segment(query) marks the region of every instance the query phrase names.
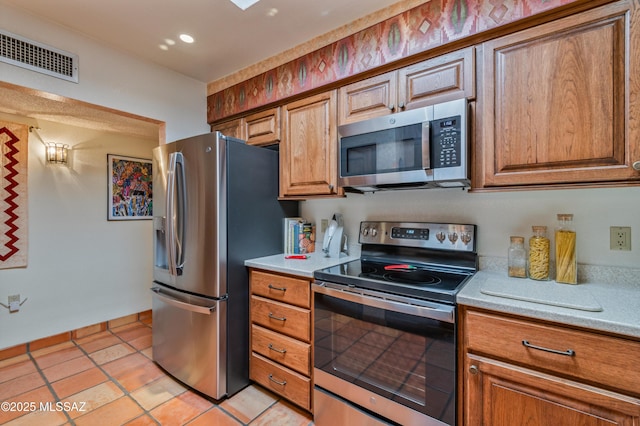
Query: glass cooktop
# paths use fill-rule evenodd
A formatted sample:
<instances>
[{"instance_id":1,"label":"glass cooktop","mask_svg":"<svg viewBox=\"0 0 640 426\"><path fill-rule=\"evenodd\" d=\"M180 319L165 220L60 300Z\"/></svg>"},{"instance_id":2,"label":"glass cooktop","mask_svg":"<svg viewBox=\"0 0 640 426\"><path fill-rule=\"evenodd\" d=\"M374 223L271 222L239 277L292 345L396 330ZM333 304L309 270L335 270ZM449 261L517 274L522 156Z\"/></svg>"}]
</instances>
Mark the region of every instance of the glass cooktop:
<instances>
[{"instance_id":1,"label":"glass cooktop","mask_svg":"<svg viewBox=\"0 0 640 426\"><path fill-rule=\"evenodd\" d=\"M357 260L317 271L313 274L315 279L330 282L391 293L411 297L455 303L455 296L464 283L472 276L473 272L415 264L397 263L381 263L369 261Z\"/></svg>"}]
</instances>

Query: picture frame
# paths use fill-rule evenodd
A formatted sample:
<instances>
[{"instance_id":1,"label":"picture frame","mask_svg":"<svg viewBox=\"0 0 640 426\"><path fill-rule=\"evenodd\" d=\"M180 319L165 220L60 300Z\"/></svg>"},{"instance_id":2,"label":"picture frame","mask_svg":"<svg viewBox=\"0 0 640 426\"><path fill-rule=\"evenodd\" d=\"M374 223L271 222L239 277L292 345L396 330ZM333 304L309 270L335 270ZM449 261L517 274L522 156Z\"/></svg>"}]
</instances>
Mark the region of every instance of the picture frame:
<instances>
[{"instance_id":1,"label":"picture frame","mask_svg":"<svg viewBox=\"0 0 640 426\"><path fill-rule=\"evenodd\" d=\"M148 159L111 154L107 154L108 170L108 220L112 221L129 220L139 220L152 219L153 211L152 182L152 161Z\"/></svg>"}]
</instances>

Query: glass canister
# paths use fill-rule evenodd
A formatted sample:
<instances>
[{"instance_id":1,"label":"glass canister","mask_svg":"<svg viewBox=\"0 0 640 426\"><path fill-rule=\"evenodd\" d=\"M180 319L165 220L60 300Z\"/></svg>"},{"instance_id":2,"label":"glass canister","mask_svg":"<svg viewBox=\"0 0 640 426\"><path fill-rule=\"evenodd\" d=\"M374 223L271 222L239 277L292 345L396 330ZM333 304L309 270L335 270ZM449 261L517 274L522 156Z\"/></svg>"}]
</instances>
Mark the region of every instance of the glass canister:
<instances>
[{"instance_id":1,"label":"glass canister","mask_svg":"<svg viewBox=\"0 0 640 426\"><path fill-rule=\"evenodd\" d=\"M550 240L546 237L547 227L545 226L532 226L533 235L529 240L529 253L528 274L529 278L536 280L549 280L550 251Z\"/></svg>"},{"instance_id":2,"label":"glass canister","mask_svg":"<svg viewBox=\"0 0 640 426\"><path fill-rule=\"evenodd\" d=\"M555 250L556 272L556 282L560 283L577 284L577 264L576 241L576 233L573 224L573 214L557 214L558 225L555 231Z\"/></svg>"},{"instance_id":3,"label":"glass canister","mask_svg":"<svg viewBox=\"0 0 640 426\"><path fill-rule=\"evenodd\" d=\"M527 275L526 270L526 252L524 246L524 237L518 236L510 236L510 245L508 251L508 275L511 277L526 278Z\"/></svg>"}]
</instances>

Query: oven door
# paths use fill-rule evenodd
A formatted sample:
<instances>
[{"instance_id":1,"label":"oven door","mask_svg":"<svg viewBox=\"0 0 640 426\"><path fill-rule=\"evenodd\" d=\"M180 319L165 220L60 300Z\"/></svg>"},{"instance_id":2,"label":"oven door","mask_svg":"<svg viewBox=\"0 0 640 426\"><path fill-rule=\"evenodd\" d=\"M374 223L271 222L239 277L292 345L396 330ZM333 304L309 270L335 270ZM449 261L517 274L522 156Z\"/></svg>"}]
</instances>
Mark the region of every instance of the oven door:
<instances>
[{"instance_id":1,"label":"oven door","mask_svg":"<svg viewBox=\"0 0 640 426\"><path fill-rule=\"evenodd\" d=\"M455 307L329 283L317 283L313 284L314 314L314 414L316 424L321 425L325 416L337 425L336 413L346 412L344 421L353 421L353 413L372 412L395 423L429 425L454 425L456 412L456 352ZM334 395L333 401L346 401L350 409L327 409L327 392Z\"/></svg>"}]
</instances>

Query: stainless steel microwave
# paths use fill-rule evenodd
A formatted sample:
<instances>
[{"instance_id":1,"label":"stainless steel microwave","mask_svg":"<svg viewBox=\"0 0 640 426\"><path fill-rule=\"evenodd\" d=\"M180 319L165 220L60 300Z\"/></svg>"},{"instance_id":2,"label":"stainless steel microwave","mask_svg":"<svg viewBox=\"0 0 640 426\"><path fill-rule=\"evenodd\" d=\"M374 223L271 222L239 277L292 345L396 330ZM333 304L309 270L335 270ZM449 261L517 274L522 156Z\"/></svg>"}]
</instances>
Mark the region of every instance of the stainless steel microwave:
<instances>
[{"instance_id":1,"label":"stainless steel microwave","mask_svg":"<svg viewBox=\"0 0 640 426\"><path fill-rule=\"evenodd\" d=\"M380 190L441 187L466 187L470 185L469 174L467 113L468 109L466 99L457 100L361 121L344 125L338 127L339 145L339 184L348 191L359 192L371 192Z\"/></svg>"}]
</instances>

